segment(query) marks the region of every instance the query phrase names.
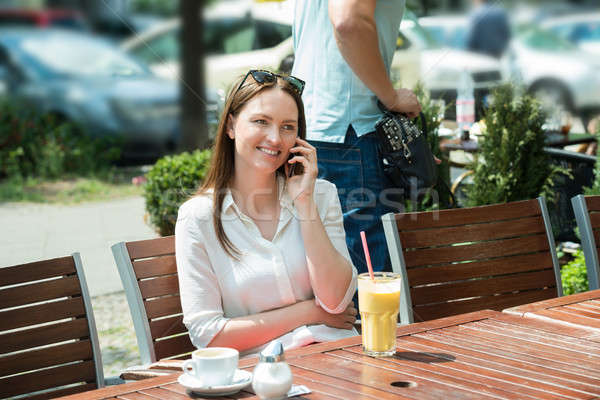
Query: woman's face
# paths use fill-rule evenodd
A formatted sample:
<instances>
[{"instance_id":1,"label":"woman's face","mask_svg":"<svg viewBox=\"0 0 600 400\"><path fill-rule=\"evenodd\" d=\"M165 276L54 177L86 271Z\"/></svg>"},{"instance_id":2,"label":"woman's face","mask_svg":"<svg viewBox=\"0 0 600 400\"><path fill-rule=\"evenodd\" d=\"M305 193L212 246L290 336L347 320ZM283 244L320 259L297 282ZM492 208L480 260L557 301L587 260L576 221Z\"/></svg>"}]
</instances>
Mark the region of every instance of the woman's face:
<instances>
[{"instance_id":1,"label":"woman's face","mask_svg":"<svg viewBox=\"0 0 600 400\"><path fill-rule=\"evenodd\" d=\"M294 147L298 131L298 110L295 102L291 95L280 89L275 88L264 90L250 100L240 111L237 115L228 117L227 132L230 138L234 139L236 171L253 170L257 172L273 173L287 160L290 148Z\"/></svg>"}]
</instances>

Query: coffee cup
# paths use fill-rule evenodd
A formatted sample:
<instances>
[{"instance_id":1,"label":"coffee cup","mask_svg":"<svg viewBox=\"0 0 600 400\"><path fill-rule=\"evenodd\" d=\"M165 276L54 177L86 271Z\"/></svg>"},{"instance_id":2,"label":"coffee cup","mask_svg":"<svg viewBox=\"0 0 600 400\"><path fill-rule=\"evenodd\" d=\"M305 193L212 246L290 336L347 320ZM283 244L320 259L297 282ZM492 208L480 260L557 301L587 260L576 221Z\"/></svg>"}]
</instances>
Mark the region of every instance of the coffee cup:
<instances>
[{"instance_id":1,"label":"coffee cup","mask_svg":"<svg viewBox=\"0 0 600 400\"><path fill-rule=\"evenodd\" d=\"M183 364L183 372L197 379L203 386L221 386L230 384L237 369L239 357L239 353L236 349L224 347L210 347L197 350L193 352L191 360L186 360Z\"/></svg>"}]
</instances>

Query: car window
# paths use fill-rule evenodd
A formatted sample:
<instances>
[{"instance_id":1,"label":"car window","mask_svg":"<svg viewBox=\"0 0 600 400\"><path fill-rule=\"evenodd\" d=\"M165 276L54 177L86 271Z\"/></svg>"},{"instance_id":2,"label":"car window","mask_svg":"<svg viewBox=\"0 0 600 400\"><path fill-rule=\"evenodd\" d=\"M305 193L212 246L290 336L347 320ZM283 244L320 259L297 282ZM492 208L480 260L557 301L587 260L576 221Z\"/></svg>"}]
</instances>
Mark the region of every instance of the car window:
<instances>
[{"instance_id":1,"label":"car window","mask_svg":"<svg viewBox=\"0 0 600 400\"><path fill-rule=\"evenodd\" d=\"M255 50L269 48L276 46L288 38L292 36L292 27L289 25L281 24L273 22L257 20L255 23L256 31L256 40L253 49Z\"/></svg>"},{"instance_id":2,"label":"car window","mask_svg":"<svg viewBox=\"0 0 600 400\"><path fill-rule=\"evenodd\" d=\"M245 17L241 18L225 18L205 21L204 38L205 50L208 55L219 54L229 54L250 51L253 49L255 38L255 29L253 21L250 17Z\"/></svg>"},{"instance_id":3,"label":"car window","mask_svg":"<svg viewBox=\"0 0 600 400\"><path fill-rule=\"evenodd\" d=\"M36 20L29 17L14 15L0 15L0 25L26 26L32 26L36 24Z\"/></svg>"},{"instance_id":4,"label":"car window","mask_svg":"<svg viewBox=\"0 0 600 400\"><path fill-rule=\"evenodd\" d=\"M566 40L561 38L548 30L539 29L534 27L518 28L518 39L526 46L534 49L547 51L570 50L576 49L574 45Z\"/></svg>"},{"instance_id":5,"label":"car window","mask_svg":"<svg viewBox=\"0 0 600 400\"><path fill-rule=\"evenodd\" d=\"M179 59L179 40L178 36L179 30L173 29L141 43L131 50L131 52L134 56L148 64L155 64L167 62L173 62Z\"/></svg>"},{"instance_id":6,"label":"car window","mask_svg":"<svg viewBox=\"0 0 600 400\"><path fill-rule=\"evenodd\" d=\"M577 43L581 42L600 41L600 21L597 22L580 23L576 25L569 36L569 39Z\"/></svg>"}]
</instances>

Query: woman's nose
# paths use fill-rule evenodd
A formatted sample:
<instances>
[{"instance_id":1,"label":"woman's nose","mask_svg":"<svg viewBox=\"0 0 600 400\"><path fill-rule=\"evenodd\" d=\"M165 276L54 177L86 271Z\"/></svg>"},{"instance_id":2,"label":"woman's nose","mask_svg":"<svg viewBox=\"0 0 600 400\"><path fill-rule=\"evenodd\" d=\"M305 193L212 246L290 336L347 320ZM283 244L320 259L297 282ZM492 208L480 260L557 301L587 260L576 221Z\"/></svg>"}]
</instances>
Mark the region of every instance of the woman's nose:
<instances>
[{"instance_id":1,"label":"woman's nose","mask_svg":"<svg viewBox=\"0 0 600 400\"><path fill-rule=\"evenodd\" d=\"M272 144L279 144L283 141L282 140L280 133L276 126L273 125L268 128L267 137L268 142Z\"/></svg>"}]
</instances>

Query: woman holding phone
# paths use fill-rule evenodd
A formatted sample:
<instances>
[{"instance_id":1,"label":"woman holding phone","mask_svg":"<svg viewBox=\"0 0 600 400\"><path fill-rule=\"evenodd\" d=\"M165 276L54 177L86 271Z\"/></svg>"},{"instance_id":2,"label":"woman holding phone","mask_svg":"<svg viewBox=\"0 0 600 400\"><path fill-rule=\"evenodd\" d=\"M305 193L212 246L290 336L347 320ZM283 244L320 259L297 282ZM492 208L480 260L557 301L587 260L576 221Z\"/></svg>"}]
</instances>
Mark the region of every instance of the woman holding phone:
<instances>
[{"instance_id":1,"label":"woman holding phone","mask_svg":"<svg viewBox=\"0 0 600 400\"><path fill-rule=\"evenodd\" d=\"M256 353L273 339L280 339L286 349L356 335L353 325L356 311L351 301L356 288L356 272L346 246L341 209L335 185L317 178L316 150L304 139L306 134L304 111L301 98L304 82L291 76L283 76L260 70L251 70L236 83L227 98L218 128L210 171L198 193L180 207L176 227L176 255L184 322L195 347L222 346L237 348L243 354Z\"/></svg>"}]
</instances>

